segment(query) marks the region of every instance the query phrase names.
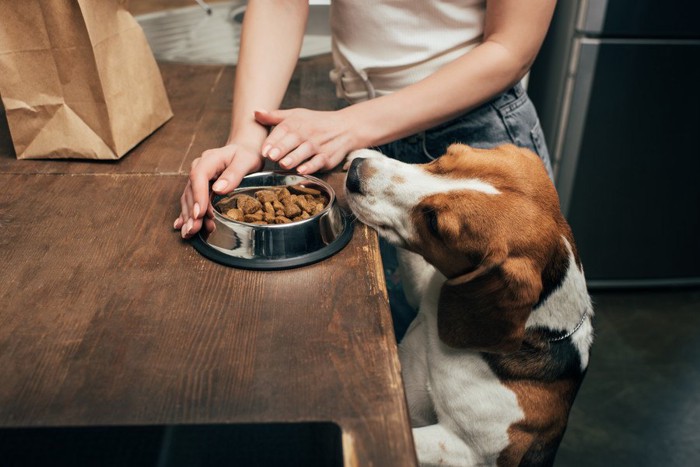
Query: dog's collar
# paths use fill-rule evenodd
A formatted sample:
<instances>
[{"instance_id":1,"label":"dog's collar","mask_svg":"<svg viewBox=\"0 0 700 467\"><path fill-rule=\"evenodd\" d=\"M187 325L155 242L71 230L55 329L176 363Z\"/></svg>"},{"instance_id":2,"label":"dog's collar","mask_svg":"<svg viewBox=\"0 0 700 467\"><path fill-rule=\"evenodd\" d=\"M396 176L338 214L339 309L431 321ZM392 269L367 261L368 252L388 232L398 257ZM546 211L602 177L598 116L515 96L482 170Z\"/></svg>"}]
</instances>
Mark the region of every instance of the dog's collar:
<instances>
[{"instance_id":1,"label":"dog's collar","mask_svg":"<svg viewBox=\"0 0 700 467\"><path fill-rule=\"evenodd\" d=\"M588 312L585 310L582 314L580 319L576 326L572 330L568 332L563 332L559 335L555 337L548 339L548 342L558 342L566 339L570 337L579 330L585 321L588 316Z\"/></svg>"}]
</instances>

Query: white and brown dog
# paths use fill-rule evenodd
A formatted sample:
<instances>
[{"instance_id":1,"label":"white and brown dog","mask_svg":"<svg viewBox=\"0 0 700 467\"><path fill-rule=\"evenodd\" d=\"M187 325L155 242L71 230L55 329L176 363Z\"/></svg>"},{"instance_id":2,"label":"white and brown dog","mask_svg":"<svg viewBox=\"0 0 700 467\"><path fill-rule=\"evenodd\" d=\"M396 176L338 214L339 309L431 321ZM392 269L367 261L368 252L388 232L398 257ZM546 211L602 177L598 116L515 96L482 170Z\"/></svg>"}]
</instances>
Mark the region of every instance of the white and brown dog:
<instances>
[{"instance_id":1,"label":"white and brown dog","mask_svg":"<svg viewBox=\"0 0 700 467\"><path fill-rule=\"evenodd\" d=\"M570 408L586 371L593 337L592 306L570 228L560 211L557 193L540 159L530 151L509 145L487 150L455 144L439 159L423 165L405 164L370 150L353 151L346 181L347 200L355 216L397 246L415 253L404 254L402 276L407 292L420 296L419 314L398 347L418 458L422 465L551 465L567 425Z\"/></svg>"}]
</instances>

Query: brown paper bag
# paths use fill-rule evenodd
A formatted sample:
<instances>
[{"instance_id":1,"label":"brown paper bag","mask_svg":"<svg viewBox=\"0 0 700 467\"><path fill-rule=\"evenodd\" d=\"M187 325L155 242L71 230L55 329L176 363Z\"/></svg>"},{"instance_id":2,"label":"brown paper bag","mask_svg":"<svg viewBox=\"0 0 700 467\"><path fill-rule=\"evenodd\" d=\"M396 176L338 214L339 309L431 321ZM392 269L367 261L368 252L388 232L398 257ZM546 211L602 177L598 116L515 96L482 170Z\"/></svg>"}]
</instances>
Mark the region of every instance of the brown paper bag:
<instances>
[{"instance_id":1,"label":"brown paper bag","mask_svg":"<svg viewBox=\"0 0 700 467\"><path fill-rule=\"evenodd\" d=\"M126 0L0 0L0 91L16 155L20 159L51 158L118 159L169 119L172 114L159 70L141 28L126 8Z\"/></svg>"}]
</instances>

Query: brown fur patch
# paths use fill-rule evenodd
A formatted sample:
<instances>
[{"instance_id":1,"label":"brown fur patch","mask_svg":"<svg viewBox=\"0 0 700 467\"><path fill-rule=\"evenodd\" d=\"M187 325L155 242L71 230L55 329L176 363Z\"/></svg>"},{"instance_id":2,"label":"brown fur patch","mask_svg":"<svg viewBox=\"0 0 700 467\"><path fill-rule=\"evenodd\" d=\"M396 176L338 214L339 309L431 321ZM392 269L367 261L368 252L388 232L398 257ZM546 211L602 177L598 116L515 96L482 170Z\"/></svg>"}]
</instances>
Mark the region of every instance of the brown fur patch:
<instances>
[{"instance_id":1,"label":"brown fur patch","mask_svg":"<svg viewBox=\"0 0 700 467\"><path fill-rule=\"evenodd\" d=\"M541 289L541 281L528 258L510 258L472 280L454 284L449 280L442 286L438 308L438 333L442 341L453 347L464 348L489 352L508 353L516 351L520 348L525 332L525 325L533 305L538 299Z\"/></svg>"},{"instance_id":2,"label":"brown fur patch","mask_svg":"<svg viewBox=\"0 0 700 467\"><path fill-rule=\"evenodd\" d=\"M446 155L425 166L426 171L458 179L477 179L492 185L502 193L491 195L471 190L436 194L423 200L416 210L433 209L440 213L440 224L445 226L449 239L460 244L448 246L451 250L470 251L480 250L482 256L492 255L493 250L505 251L507 255L530 257L542 270L548 261L551 248L560 243L561 234L574 243L569 229L559 209L558 195L539 158L528 150L509 145L504 145L494 149L476 149L463 145L451 145ZM435 265L449 277L459 273L452 265L455 258L454 251L435 255ZM420 238L424 241L431 238Z\"/></svg>"},{"instance_id":3,"label":"brown fur patch","mask_svg":"<svg viewBox=\"0 0 700 467\"><path fill-rule=\"evenodd\" d=\"M524 335L524 325L533 307L561 283L568 267L568 253L562 242L562 235L574 246L571 232L560 211L557 193L539 157L528 150L507 144L493 149L478 149L456 144L449 146L446 155L424 166L428 172L450 178L479 180L495 187L501 193L490 194L468 189L431 195L422 200L411 215L420 237L414 248L450 279L443 288L439 305L438 322L441 339L449 345L498 352L509 352L517 349ZM482 271L485 277L475 278L475 271Z\"/></svg>"},{"instance_id":4,"label":"brown fur patch","mask_svg":"<svg viewBox=\"0 0 700 467\"><path fill-rule=\"evenodd\" d=\"M498 466L532 465L551 465L566 428L570 409L580 383L573 380L564 380L545 383L536 381L519 380L505 383L516 395L525 415L523 420L512 425L508 431L510 444L500 455L497 462Z\"/></svg>"}]
</instances>

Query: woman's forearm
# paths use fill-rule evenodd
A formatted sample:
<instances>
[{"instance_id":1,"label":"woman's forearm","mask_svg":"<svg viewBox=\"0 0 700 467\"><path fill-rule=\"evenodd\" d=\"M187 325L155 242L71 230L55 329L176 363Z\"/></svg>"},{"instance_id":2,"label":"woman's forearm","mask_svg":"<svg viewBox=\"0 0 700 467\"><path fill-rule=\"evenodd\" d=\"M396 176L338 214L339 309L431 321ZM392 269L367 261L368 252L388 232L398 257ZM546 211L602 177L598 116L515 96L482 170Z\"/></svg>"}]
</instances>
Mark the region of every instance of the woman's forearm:
<instances>
[{"instance_id":1,"label":"woman's forearm","mask_svg":"<svg viewBox=\"0 0 700 467\"><path fill-rule=\"evenodd\" d=\"M262 142L267 133L265 128L259 125L254 118L254 111L260 109L275 109L279 107L298 59L308 15L308 0L281 1L267 0L249 0L244 19L238 63L236 69L232 115L232 124L229 140L244 140Z\"/></svg>"},{"instance_id":2,"label":"woman's forearm","mask_svg":"<svg viewBox=\"0 0 700 467\"><path fill-rule=\"evenodd\" d=\"M481 44L425 79L392 94L351 106L343 110L355 131L362 146L374 146L383 144L429 128L469 111L489 100L518 82L527 72L540 48L554 9L555 0L488 0L484 39Z\"/></svg>"},{"instance_id":3,"label":"woman's forearm","mask_svg":"<svg viewBox=\"0 0 700 467\"><path fill-rule=\"evenodd\" d=\"M511 86L519 79L519 75L511 65L504 50L496 44L483 43L463 57L451 63L424 80L392 94L357 104L343 110L348 116L349 121L356 122L357 131L364 146L377 146L415 133L449 120L474 108Z\"/></svg>"}]
</instances>

